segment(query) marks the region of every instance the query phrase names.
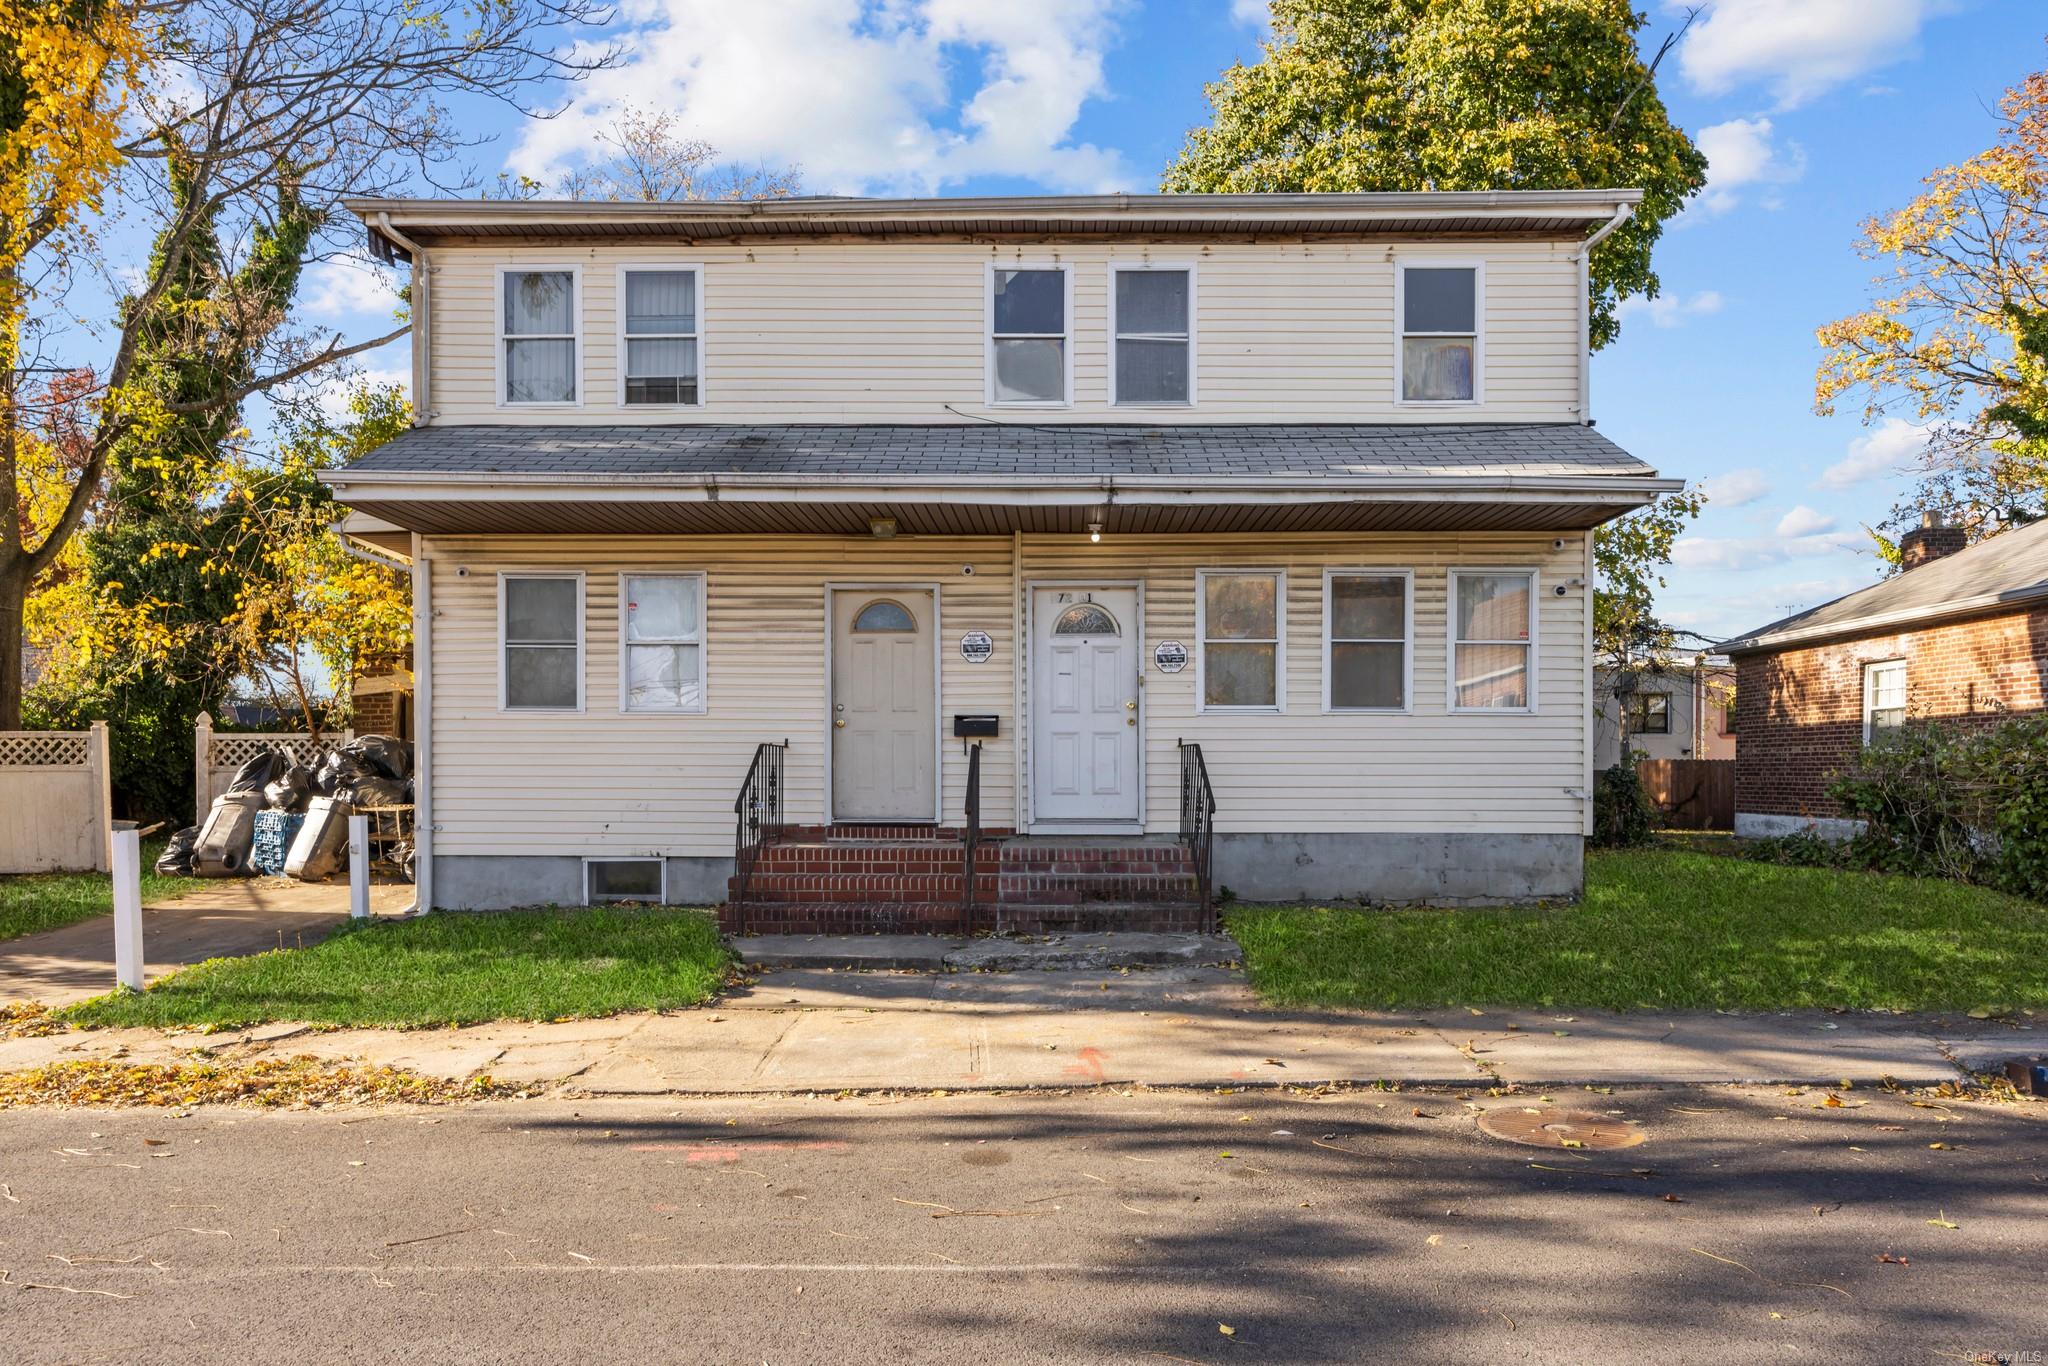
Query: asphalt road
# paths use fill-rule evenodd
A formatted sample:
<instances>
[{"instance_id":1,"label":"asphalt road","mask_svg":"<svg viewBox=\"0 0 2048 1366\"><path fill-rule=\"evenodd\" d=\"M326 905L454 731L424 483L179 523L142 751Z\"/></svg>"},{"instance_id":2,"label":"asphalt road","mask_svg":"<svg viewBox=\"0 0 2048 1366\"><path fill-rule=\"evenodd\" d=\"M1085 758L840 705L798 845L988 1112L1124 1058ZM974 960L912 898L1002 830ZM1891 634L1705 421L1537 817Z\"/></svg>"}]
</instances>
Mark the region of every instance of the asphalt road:
<instances>
[{"instance_id":1,"label":"asphalt road","mask_svg":"<svg viewBox=\"0 0 2048 1366\"><path fill-rule=\"evenodd\" d=\"M1637 1121L1648 1140L1622 1151L1528 1149L1481 1135L1463 1095L1357 1092L1323 1100L1272 1093L505 1103L465 1108L321 1113L17 1111L0 1115L0 1357L9 1362L1293 1362L1298 1361L2041 1362L2048 1351L2048 1108L1957 1104L1935 1109L1863 1089L1824 1109L1822 1093L1719 1088L1556 1095Z\"/></svg>"}]
</instances>

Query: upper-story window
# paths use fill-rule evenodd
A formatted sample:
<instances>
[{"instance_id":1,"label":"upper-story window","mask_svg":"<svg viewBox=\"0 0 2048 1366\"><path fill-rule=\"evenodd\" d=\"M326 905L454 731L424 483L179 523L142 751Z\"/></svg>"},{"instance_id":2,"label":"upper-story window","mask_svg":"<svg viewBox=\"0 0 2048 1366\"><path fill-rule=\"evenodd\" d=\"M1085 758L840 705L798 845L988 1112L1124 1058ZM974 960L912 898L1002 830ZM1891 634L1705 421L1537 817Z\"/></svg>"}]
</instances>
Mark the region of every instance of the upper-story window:
<instances>
[{"instance_id":1,"label":"upper-story window","mask_svg":"<svg viewBox=\"0 0 2048 1366\"><path fill-rule=\"evenodd\" d=\"M1064 406L1068 401L1070 372L1068 271L1062 267L1028 268L992 267L990 285L990 345L989 402L1001 405Z\"/></svg>"},{"instance_id":2,"label":"upper-story window","mask_svg":"<svg viewBox=\"0 0 2048 1366\"><path fill-rule=\"evenodd\" d=\"M687 406L701 404L699 271L696 267L624 268L620 272L620 347L621 361L620 402L624 405Z\"/></svg>"},{"instance_id":3,"label":"upper-story window","mask_svg":"<svg viewBox=\"0 0 2048 1366\"><path fill-rule=\"evenodd\" d=\"M1185 405L1193 403L1193 271L1186 267L1111 267L1111 328L1114 339L1110 400L1113 404L1142 406Z\"/></svg>"},{"instance_id":4,"label":"upper-story window","mask_svg":"<svg viewBox=\"0 0 2048 1366\"><path fill-rule=\"evenodd\" d=\"M507 404L575 404L579 399L581 293L575 268L549 269L504 268L500 273L500 402Z\"/></svg>"},{"instance_id":5,"label":"upper-story window","mask_svg":"<svg viewBox=\"0 0 2048 1366\"><path fill-rule=\"evenodd\" d=\"M1403 264L1398 269L1399 354L1397 392L1401 401L1412 403L1467 403L1479 400L1480 320L1483 309L1483 274L1477 265Z\"/></svg>"}]
</instances>

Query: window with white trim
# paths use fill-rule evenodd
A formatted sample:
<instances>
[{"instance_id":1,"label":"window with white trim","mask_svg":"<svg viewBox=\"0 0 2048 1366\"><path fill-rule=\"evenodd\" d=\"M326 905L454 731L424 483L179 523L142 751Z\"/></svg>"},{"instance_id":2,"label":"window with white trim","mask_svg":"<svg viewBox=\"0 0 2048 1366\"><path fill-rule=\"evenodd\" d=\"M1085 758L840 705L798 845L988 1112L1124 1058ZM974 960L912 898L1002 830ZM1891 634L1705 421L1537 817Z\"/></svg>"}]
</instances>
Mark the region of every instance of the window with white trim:
<instances>
[{"instance_id":1,"label":"window with white trim","mask_svg":"<svg viewBox=\"0 0 2048 1366\"><path fill-rule=\"evenodd\" d=\"M1536 579L1533 572L1454 570L1450 572L1452 706L1455 711L1533 709L1531 684Z\"/></svg>"},{"instance_id":2,"label":"window with white trim","mask_svg":"<svg viewBox=\"0 0 2048 1366\"><path fill-rule=\"evenodd\" d=\"M1479 343L1480 273L1476 266L1402 265L1400 269L1400 400L1415 403L1471 402L1476 400Z\"/></svg>"},{"instance_id":3,"label":"window with white trim","mask_svg":"<svg viewBox=\"0 0 2048 1366\"><path fill-rule=\"evenodd\" d=\"M704 577L700 574L628 574L621 577L623 706L626 711L703 712L706 708L704 680Z\"/></svg>"},{"instance_id":4,"label":"window with white trim","mask_svg":"<svg viewBox=\"0 0 2048 1366\"><path fill-rule=\"evenodd\" d=\"M1202 571L1197 575L1202 709L1280 710L1284 649L1284 576L1275 572Z\"/></svg>"},{"instance_id":5,"label":"window with white trim","mask_svg":"<svg viewBox=\"0 0 2048 1366\"><path fill-rule=\"evenodd\" d=\"M1903 730L1907 714L1907 678L1905 660L1894 660L1866 665L1863 672L1863 701L1864 743L1869 746L1887 743Z\"/></svg>"},{"instance_id":6,"label":"window with white trim","mask_svg":"<svg viewBox=\"0 0 2048 1366\"><path fill-rule=\"evenodd\" d=\"M1067 271L1061 267L1038 268L993 267L990 289L990 399L993 404L1064 405L1067 401L1068 335Z\"/></svg>"},{"instance_id":7,"label":"window with white trim","mask_svg":"<svg viewBox=\"0 0 2048 1366\"><path fill-rule=\"evenodd\" d=\"M1193 274L1189 269L1111 266L1113 351L1112 403L1127 406L1172 406L1192 403L1192 327Z\"/></svg>"},{"instance_id":8,"label":"window with white trim","mask_svg":"<svg viewBox=\"0 0 2048 1366\"><path fill-rule=\"evenodd\" d=\"M1334 711L1400 711L1406 709L1410 620L1410 577L1406 572L1331 571L1326 574L1324 616L1326 639L1325 679L1327 708Z\"/></svg>"},{"instance_id":9,"label":"window with white trim","mask_svg":"<svg viewBox=\"0 0 2048 1366\"><path fill-rule=\"evenodd\" d=\"M622 402L628 406L684 406L700 404L699 369L700 332L697 270L684 268L645 269L627 268L621 272L620 294L622 369Z\"/></svg>"},{"instance_id":10,"label":"window with white trim","mask_svg":"<svg viewBox=\"0 0 2048 1366\"><path fill-rule=\"evenodd\" d=\"M500 575L501 668L501 704L505 709L574 711L582 708L583 586L581 575L525 574Z\"/></svg>"},{"instance_id":11,"label":"window with white trim","mask_svg":"<svg viewBox=\"0 0 2048 1366\"><path fill-rule=\"evenodd\" d=\"M502 402L509 404L572 404L579 400L579 333L576 273L568 269L507 269L501 272L501 335Z\"/></svg>"},{"instance_id":12,"label":"window with white trim","mask_svg":"<svg viewBox=\"0 0 2048 1366\"><path fill-rule=\"evenodd\" d=\"M1631 734L1669 734L1671 730L1671 694L1664 692L1645 693L1639 692L1629 696L1626 704L1627 710L1628 729Z\"/></svg>"}]
</instances>

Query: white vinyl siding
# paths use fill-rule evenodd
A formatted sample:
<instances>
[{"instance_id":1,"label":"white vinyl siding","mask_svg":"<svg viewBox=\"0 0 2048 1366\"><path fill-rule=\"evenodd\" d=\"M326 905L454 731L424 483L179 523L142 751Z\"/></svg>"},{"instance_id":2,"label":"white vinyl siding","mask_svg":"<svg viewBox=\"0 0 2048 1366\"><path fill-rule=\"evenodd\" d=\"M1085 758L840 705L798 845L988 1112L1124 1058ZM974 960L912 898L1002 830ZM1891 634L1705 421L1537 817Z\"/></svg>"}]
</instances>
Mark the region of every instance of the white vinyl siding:
<instances>
[{"instance_id":1,"label":"white vinyl siding","mask_svg":"<svg viewBox=\"0 0 2048 1366\"><path fill-rule=\"evenodd\" d=\"M581 711L584 699L583 616L583 581L581 573L506 572L498 577L499 708L505 710Z\"/></svg>"},{"instance_id":2,"label":"white vinyl siding","mask_svg":"<svg viewBox=\"0 0 2048 1366\"><path fill-rule=\"evenodd\" d=\"M502 406L555 408L576 405L581 399L583 300L578 267L534 266L501 268L497 274L497 403Z\"/></svg>"},{"instance_id":3,"label":"white vinyl siding","mask_svg":"<svg viewBox=\"0 0 2048 1366\"><path fill-rule=\"evenodd\" d=\"M1120 407L1182 407L1194 404L1196 306L1194 268L1185 264L1128 265L1112 264L1109 285L1110 404Z\"/></svg>"},{"instance_id":4,"label":"white vinyl siding","mask_svg":"<svg viewBox=\"0 0 2048 1366\"><path fill-rule=\"evenodd\" d=\"M1200 695L1203 710L1284 710L1285 682L1285 575L1276 571L1221 569L1200 572L1197 584Z\"/></svg>"},{"instance_id":5,"label":"white vinyl siding","mask_svg":"<svg viewBox=\"0 0 2048 1366\"><path fill-rule=\"evenodd\" d=\"M1331 569L1325 574L1323 624L1325 643L1323 659L1324 691L1323 706L1326 711L1407 711L1409 704L1412 668L1413 574L1399 570Z\"/></svg>"},{"instance_id":6,"label":"white vinyl siding","mask_svg":"<svg viewBox=\"0 0 2048 1366\"><path fill-rule=\"evenodd\" d=\"M1534 710L1535 704L1537 574L1531 569L1453 569L1449 585L1450 706L1454 711Z\"/></svg>"},{"instance_id":7,"label":"white vinyl siding","mask_svg":"<svg viewBox=\"0 0 2048 1366\"><path fill-rule=\"evenodd\" d=\"M652 573L621 576L621 709L629 711L699 713L706 712L704 603L705 577L701 574Z\"/></svg>"},{"instance_id":8,"label":"white vinyl siding","mask_svg":"<svg viewBox=\"0 0 2048 1366\"><path fill-rule=\"evenodd\" d=\"M1907 712L1907 677L1905 660L1894 660L1866 665L1863 672L1863 738L1866 745L1881 744L1904 728Z\"/></svg>"}]
</instances>

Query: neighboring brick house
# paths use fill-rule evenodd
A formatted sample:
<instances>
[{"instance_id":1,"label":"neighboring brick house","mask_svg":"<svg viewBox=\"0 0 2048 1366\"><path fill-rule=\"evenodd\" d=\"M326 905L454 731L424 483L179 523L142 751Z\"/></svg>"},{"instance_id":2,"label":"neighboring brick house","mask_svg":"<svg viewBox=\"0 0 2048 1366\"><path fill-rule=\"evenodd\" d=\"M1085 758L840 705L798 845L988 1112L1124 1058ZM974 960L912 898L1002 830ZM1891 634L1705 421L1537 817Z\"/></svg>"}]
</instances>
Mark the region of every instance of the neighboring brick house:
<instances>
[{"instance_id":1,"label":"neighboring brick house","mask_svg":"<svg viewBox=\"0 0 2048 1366\"><path fill-rule=\"evenodd\" d=\"M1737 835L1768 836L1809 828L1828 837L1844 837L1856 829L1827 795L1828 782L1873 738L1913 720L1978 725L2045 708L2043 674L2048 668L2048 521L2021 527L1965 548L1965 532L1932 513L1901 541L1903 571L1886 581L1754 631L1721 647L1737 664Z\"/></svg>"},{"instance_id":2,"label":"neighboring brick house","mask_svg":"<svg viewBox=\"0 0 2048 1366\"><path fill-rule=\"evenodd\" d=\"M357 661L351 686L351 728L358 734L384 734L410 740L414 737L412 706L413 683L411 654L408 650L399 655L366 658Z\"/></svg>"}]
</instances>

